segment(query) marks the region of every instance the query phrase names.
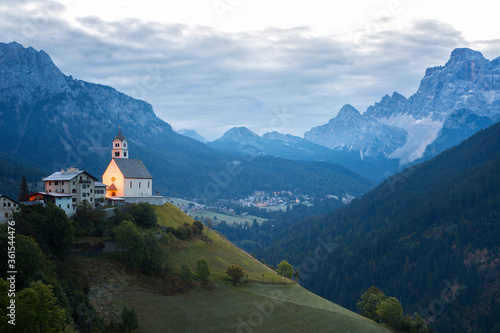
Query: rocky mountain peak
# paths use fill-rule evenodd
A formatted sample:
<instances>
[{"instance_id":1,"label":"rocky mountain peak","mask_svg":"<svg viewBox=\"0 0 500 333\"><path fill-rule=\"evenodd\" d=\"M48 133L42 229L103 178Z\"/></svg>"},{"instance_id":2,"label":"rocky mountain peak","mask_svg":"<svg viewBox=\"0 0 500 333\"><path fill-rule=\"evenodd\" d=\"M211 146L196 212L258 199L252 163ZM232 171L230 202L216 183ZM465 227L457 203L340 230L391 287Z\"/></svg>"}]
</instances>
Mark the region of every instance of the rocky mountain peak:
<instances>
[{"instance_id":1,"label":"rocky mountain peak","mask_svg":"<svg viewBox=\"0 0 500 333\"><path fill-rule=\"evenodd\" d=\"M458 48L454 50L453 50L450 57L449 61L447 62L445 66L448 66L452 64L459 63L468 62L472 61L482 63L488 62L488 60L484 58L484 57L481 52L477 51L467 48Z\"/></svg>"},{"instance_id":2,"label":"rocky mountain peak","mask_svg":"<svg viewBox=\"0 0 500 333\"><path fill-rule=\"evenodd\" d=\"M233 141L240 142L245 139L252 138L259 138L259 136L247 128L245 127L234 127L229 130L220 138L216 141Z\"/></svg>"}]
</instances>

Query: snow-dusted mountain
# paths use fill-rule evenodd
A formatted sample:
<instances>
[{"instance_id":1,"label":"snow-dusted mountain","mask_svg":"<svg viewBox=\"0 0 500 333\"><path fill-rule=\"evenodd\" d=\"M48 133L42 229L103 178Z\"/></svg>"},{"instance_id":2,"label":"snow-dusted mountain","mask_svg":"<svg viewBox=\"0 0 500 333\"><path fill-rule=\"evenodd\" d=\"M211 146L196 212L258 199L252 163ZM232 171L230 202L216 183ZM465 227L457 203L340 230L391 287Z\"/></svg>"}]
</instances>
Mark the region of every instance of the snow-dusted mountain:
<instances>
[{"instance_id":1,"label":"snow-dusted mountain","mask_svg":"<svg viewBox=\"0 0 500 333\"><path fill-rule=\"evenodd\" d=\"M453 51L449 60L445 65L427 69L417 92L408 99L395 92L391 96L385 95L380 102L369 107L362 115L350 105L344 106L335 118L331 119L327 124L313 128L304 135L305 139L335 150L346 150L358 152L362 156L381 156L391 159L397 159L403 165L424 157L431 157L459 142L500 119L500 58L489 61L479 52L464 47Z\"/></svg>"},{"instance_id":2,"label":"snow-dusted mountain","mask_svg":"<svg viewBox=\"0 0 500 333\"><path fill-rule=\"evenodd\" d=\"M181 130L177 130L177 133L185 136L203 143L207 143L207 140L202 136L200 134L193 130L185 129L179 129Z\"/></svg>"}]
</instances>

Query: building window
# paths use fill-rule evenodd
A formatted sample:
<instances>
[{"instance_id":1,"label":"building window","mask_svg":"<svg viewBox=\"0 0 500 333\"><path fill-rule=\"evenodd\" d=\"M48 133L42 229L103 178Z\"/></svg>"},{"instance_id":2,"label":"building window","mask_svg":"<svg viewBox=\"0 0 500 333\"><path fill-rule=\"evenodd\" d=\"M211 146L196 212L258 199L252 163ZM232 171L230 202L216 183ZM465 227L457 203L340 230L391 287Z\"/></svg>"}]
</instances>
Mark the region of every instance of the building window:
<instances>
[{"instance_id":1,"label":"building window","mask_svg":"<svg viewBox=\"0 0 500 333\"><path fill-rule=\"evenodd\" d=\"M115 143L115 147L119 147L120 146L119 143Z\"/></svg>"},{"instance_id":2,"label":"building window","mask_svg":"<svg viewBox=\"0 0 500 333\"><path fill-rule=\"evenodd\" d=\"M82 193L82 197L86 197L86 193Z\"/></svg>"},{"instance_id":3,"label":"building window","mask_svg":"<svg viewBox=\"0 0 500 333\"><path fill-rule=\"evenodd\" d=\"M57 180L55 183L54 181L54 185L58 185L58 184Z\"/></svg>"},{"instance_id":4,"label":"building window","mask_svg":"<svg viewBox=\"0 0 500 333\"><path fill-rule=\"evenodd\" d=\"M61 208L61 204L59 204L58 207Z\"/></svg>"},{"instance_id":5,"label":"building window","mask_svg":"<svg viewBox=\"0 0 500 333\"><path fill-rule=\"evenodd\" d=\"M139 182L139 188L141 188L141 182Z\"/></svg>"},{"instance_id":6,"label":"building window","mask_svg":"<svg viewBox=\"0 0 500 333\"><path fill-rule=\"evenodd\" d=\"M8 213L5 213L5 218L8 218Z\"/></svg>"},{"instance_id":7,"label":"building window","mask_svg":"<svg viewBox=\"0 0 500 333\"><path fill-rule=\"evenodd\" d=\"M6 207L6 203L4 201L3 206Z\"/></svg>"},{"instance_id":8,"label":"building window","mask_svg":"<svg viewBox=\"0 0 500 333\"><path fill-rule=\"evenodd\" d=\"M49 186L53 185L51 184L53 183L49 182Z\"/></svg>"},{"instance_id":9,"label":"building window","mask_svg":"<svg viewBox=\"0 0 500 333\"><path fill-rule=\"evenodd\" d=\"M124 152L124 157L127 157L127 152Z\"/></svg>"},{"instance_id":10,"label":"building window","mask_svg":"<svg viewBox=\"0 0 500 333\"><path fill-rule=\"evenodd\" d=\"M130 181L130 188L132 188L132 181Z\"/></svg>"},{"instance_id":11,"label":"building window","mask_svg":"<svg viewBox=\"0 0 500 333\"><path fill-rule=\"evenodd\" d=\"M119 151L116 151L115 153L115 157L119 157L120 154Z\"/></svg>"},{"instance_id":12,"label":"building window","mask_svg":"<svg viewBox=\"0 0 500 333\"><path fill-rule=\"evenodd\" d=\"M91 203L93 200L92 196L90 199Z\"/></svg>"},{"instance_id":13,"label":"building window","mask_svg":"<svg viewBox=\"0 0 500 333\"><path fill-rule=\"evenodd\" d=\"M70 207L70 205L68 203L67 206L68 210Z\"/></svg>"},{"instance_id":14,"label":"building window","mask_svg":"<svg viewBox=\"0 0 500 333\"><path fill-rule=\"evenodd\" d=\"M82 186L82 189L86 189L86 185L84 183Z\"/></svg>"},{"instance_id":15,"label":"building window","mask_svg":"<svg viewBox=\"0 0 500 333\"><path fill-rule=\"evenodd\" d=\"M72 198L72 202L76 202L76 198Z\"/></svg>"},{"instance_id":16,"label":"building window","mask_svg":"<svg viewBox=\"0 0 500 333\"><path fill-rule=\"evenodd\" d=\"M76 193L76 189L72 189L72 193Z\"/></svg>"},{"instance_id":17,"label":"building window","mask_svg":"<svg viewBox=\"0 0 500 333\"><path fill-rule=\"evenodd\" d=\"M150 181L148 181L148 190L150 187Z\"/></svg>"},{"instance_id":18,"label":"building window","mask_svg":"<svg viewBox=\"0 0 500 333\"><path fill-rule=\"evenodd\" d=\"M62 180L61 185L64 185L64 181L63 182Z\"/></svg>"},{"instance_id":19,"label":"building window","mask_svg":"<svg viewBox=\"0 0 500 333\"><path fill-rule=\"evenodd\" d=\"M14 202L13 207L16 207L16 204Z\"/></svg>"},{"instance_id":20,"label":"building window","mask_svg":"<svg viewBox=\"0 0 500 333\"><path fill-rule=\"evenodd\" d=\"M127 145L125 141L123 144L124 149L125 148L126 148Z\"/></svg>"},{"instance_id":21,"label":"building window","mask_svg":"<svg viewBox=\"0 0 500 333\"><path fill-rule=\"evenodd\" d=\"M9 201L8 206L9 207L11 207L11 203Z\"/></svg>"},{"instance_id":22,"label":"building window","mask_svg":"<svg viewBox=\"0 0 500 333\"><path fill-rule=\"evenodd\" d=\"M49 189L49 192L51 192L51 189Z\"/></svg>"},{"instance_id":23,"label":"building window","mask_svg":"<svg viewBox=\"0 0 500 333\"><path fill-rule=\"evenodd\" d=\"M94 190L90 189L90 193L92 193L92 191Z\"/></svg>"},{"instance_id":24,"label":"building window","mask_svg":"<svg viewBox=\"0 0 500 333\"><path fill-rule=\"evenodd\" d=\"M73 181L73 185L75 185L75 181Z\"/></svg>"},{"instance_id":25,"label":"building window","mask_svg":"<svg viewBox=\"0 0 500 333\"><path fill-rule=\"evenodd\" d=\"M63 188L61 193L64 193L64 189Z\"/></svg>"}]
</instances>

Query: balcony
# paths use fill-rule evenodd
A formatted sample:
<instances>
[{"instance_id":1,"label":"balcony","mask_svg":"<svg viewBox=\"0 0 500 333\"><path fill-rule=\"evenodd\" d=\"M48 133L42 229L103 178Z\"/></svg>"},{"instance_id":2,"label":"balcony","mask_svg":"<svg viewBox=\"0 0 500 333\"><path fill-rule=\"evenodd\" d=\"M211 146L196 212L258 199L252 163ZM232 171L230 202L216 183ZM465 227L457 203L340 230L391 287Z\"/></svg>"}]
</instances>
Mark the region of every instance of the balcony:
<instances>
[{"instance_id":1,"label":"balcony","mask_svg":"<svg viewBox=\"0 0 500 333\"><path fill-rule=\"evenodd\" d=\"M82 184L91 184L91 180L79 180L79 183Z\"/></svg>"}]
</instances>

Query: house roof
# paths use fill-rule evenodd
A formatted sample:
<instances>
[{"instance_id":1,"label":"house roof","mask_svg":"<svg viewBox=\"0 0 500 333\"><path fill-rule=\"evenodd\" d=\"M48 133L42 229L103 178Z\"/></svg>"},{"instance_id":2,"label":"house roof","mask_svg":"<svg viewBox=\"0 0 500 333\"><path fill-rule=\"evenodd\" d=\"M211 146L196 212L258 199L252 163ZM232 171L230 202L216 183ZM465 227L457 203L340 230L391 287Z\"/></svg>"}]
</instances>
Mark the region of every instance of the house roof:
<instances>
[{"instance_id":1,"label":"house roof","mask_svg":"<svg viewBox=\"0 0 500 333\"><path fill-rule=\"evenodd\" d=\"M95 182L95 187L107 187L109 186L101 182Z\"/></svg>"},{"instance_id":2,"label":"house roof","mask_svg":"<svg viewBox=\"0 0 500 333\"><path fill-rule=\"evenodd\" d=\"M145 166L142 160L136 159L129 159L119 158L114 160L115 162L125 178L132 178L151 179L153 178Z\"/></svg>"},{"instance_id":3,"label":"house roof","mask_svg":"<svg viewBox=\"0 0 500 333\"><path fill-rule=\"evenodd\" d=\"M108 188L107 190L110 191L117 191L117 189L115 185L114 184L113 182Z\"/></svg>"},{"instance_id":4,"label":"house roof","mask_svg":"<svg viewBox=\"0 0 500 333\"><path fill-rule=\"evenodd\" d=\"M55 172L49 176L43 179L44 182L49 181L67 181L71 180L81 174L84 173L91 177L95 180L97 180L97 178L91 175L87 172L83 170L73 169L75 168L71 168L67 170L62 170L59 172Z\"/></svg>"},{"instance_id":5,"label":"house roof","mask_svg":"<svg viewBox=\"0 0 500 333\"><path fill-rule=\"evenodd\" d=\"M32 196L36 196L38 194L45 195L43 196L61 197L72 197L73 195L68 193L50 192L36 192L28 195L26 196L28 197Z\"/></svg>"},{"instance_id":6,"label":"house roof","mask_svg":"<svg viewBox=\"0 0 500 333\"><path fill-rule=\"evenodd\" d=\"M121 132L121 126L119 127L119 131L115 138L116 141L117 139L121 141L124 141L125 139L125 138Z\"/></svg>"},{"instance_id":7,"label":"house roof","mask_svg":"<svg viewBox=\"0 0 500 333\"><path fill-rule=\"evenodd\" d=\"M8 199L18 204L20 203L18 201L6 196L2 194L0 194L0 198L3 197Z\"/></svg>"}]
</instances>

